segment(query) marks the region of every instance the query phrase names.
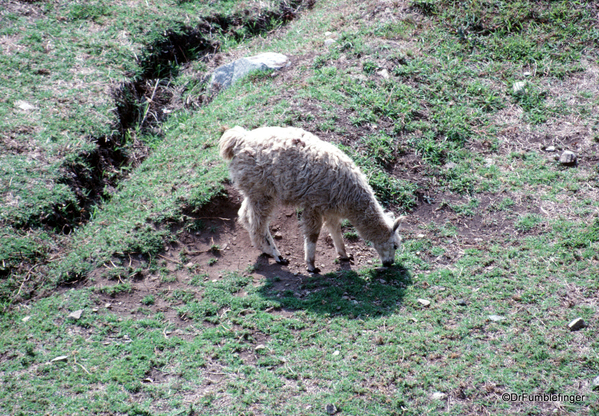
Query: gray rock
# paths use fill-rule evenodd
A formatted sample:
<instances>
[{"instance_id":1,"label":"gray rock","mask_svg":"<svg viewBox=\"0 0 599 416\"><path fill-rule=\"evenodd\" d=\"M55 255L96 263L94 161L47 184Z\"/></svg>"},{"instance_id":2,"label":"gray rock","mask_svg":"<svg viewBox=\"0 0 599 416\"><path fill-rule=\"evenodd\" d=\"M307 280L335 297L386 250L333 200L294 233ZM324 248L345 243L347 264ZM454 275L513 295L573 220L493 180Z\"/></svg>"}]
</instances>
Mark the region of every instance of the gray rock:
<instances>
[{"instance_id":1,"label":"gray rock","mask_svg":"<svg viewBox=\"0 0 599 416\"><path fill-rule=\"evenodd\" d=\"M287 56L277 53L268 52L246 58L242 58L217 68L212 75L209 87L211 90L218 89L216 90L228 88L235 82L249 74L251 72L259 70L277 70L289 65L289 60Z\"/></svg>"},{"instance_id":2,"label":"gray rock","mask_svg":"<svg viewBox=\"0 0 599 416\"><path fill-rule=\"evenodd\" d=\"M431 302L428 300L419 298L418 300L417 298L417 302L421 304L422 306L426 307L430 306Z\"/></svg>"},{"instance_id":3,"label":"gray rock","mask_svg":"<svg viewBox=\"0 0 599 416\"><path fill-rule=\"evenodd\" d=\"M591 386L592 390L597 391L599 391L599 377L598 375L593 381Z\"/></svg>"},{"instance_id":4,"label":"gray rock","mask_svg":"<svg viewBox=\"0 0 599 416\"><path fill-rule=\"evenodd\" d=\"M466 306L468 305L467 301L463 299L460 299L456 301L456 304L460 306Z\"/></svg>"},{"instance_id":5,"label":"gray rock","mask_svg":"<svg viewBox=\"0 0 599 416\"><path fill-rule=\"evenodd\" d=\"M325 406L325 410L327 414L332 415L336 413L337 413L338 410L334 404L328 404Z\"/></svg>"},{"instance_id":6,"label":"gray rock","mask_svg":"<svg viewBox=\"0 0 599 416\"><path fill-rule=\"evenodd\" d=\"M575 165L577 161L577 157L576 154L570 151L564 151L560 157L559 159L559 163L563 165L569 165L567 166Z\"/></svg>"},{"instance_id":7,"label":"gray rock","mask_svg":"<svg viewBox=\"0 0 599 416\"><path fill-rule=\"evenodd\" d=\"M333 39L327 39L324 41L324 45L326 46L330 46L336 43L337 42Z\"/></svg>"},{"instance_id":8,"label":"gray rock","mask_svg":"<svg viewBox=\"0 0 599 416\"><path fill-rule=\"evenodd\" d=\"M568 329L569 327L570 331L575 331L585 327L586 325L583 319L579 317L575 319L568 324Z\"/></svg>"},{"instance_id":9,"label":"gray rock","mask_svg":"<svg viewBox=\"0 0 599 416\"><path fill-rule=\"evenodd\" d=\"M489 318L488 319L492 321L497 322L501 321L505 319L505 317L497 315L491 315L487 317Z\"/></svg>"}]
</instances>

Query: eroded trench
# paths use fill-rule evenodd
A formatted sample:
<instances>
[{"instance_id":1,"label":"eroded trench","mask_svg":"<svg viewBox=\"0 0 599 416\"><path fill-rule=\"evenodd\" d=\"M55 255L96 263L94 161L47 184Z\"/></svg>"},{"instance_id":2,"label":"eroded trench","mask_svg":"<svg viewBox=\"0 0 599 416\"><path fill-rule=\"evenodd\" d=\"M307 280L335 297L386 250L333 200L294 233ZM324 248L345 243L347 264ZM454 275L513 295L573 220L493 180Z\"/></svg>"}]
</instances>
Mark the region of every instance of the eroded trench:
<instances>
[{"instance_id":1,"label":"eroded trench","mask_svg":"<svg viewBox=\"0 0 599 416\"><path fill-rule=\"evenodd\" d=\"M182 25L166 30L151 43L145 46L138 59L139 72L112 90L112 97L115 103L116 121L112 127L113 135L90 138L95 150L83 152L63 166L65 173L62 182L68 185L76 195L78 204L69 206L66 210L58 207L42 222L68 235L75 225L87 222L92 207L102 201L108 200L119 182L124 179L129 171L141 163L148 156L149 148L140 137L150 135L159 139L163 136L161 126L172 112L185 107L207 105L213 98L206 92L205 85L208 73L198 74L200 89L193 92L198 95L191 103L182 99L186 87L176 87L174 82L184 67L192 61L207 61L221 49L224 39L228 38L238 42L270 31L293 20L302 10L312 8L316 0L282 0L273 8L264 9L257 6L230 14L215 14L204 17L195 27Z\"/></svg>"}]
</instances>

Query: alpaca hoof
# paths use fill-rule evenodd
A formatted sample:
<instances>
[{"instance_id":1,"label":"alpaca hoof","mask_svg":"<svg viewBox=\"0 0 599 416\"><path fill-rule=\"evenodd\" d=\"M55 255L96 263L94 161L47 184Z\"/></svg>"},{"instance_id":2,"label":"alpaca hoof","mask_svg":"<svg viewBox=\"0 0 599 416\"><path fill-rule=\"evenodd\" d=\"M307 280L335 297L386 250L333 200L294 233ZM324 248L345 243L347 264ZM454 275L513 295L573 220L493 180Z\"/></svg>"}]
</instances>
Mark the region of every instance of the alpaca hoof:
<instances>
[{"instance_id":1,"label":"alpaca hoof","mask_svg":"<svg viewBox=\"0 0 599 416\"><path fill-rule=\"evenodd\" d=\"M350 256L343 257L339 257L340 262L341 261L348 262L352 262L354 261L354 257L353 254L348 255Z\"/></svg>"},{"instance_id":2,"label":"alpaca hoof","mask_svg":"<svg viewBox=\"0 0 599 416\"><path fill-rule=\"evenodd\" d=\"M288 265L289 263L290 262L286 259L281 257L282 258L280 258L275 261L279 264L284 265Z\"/></svg>"},{"instance_id":3,"label":"alpaca hoof","mask_svg":"<svg viewBox=\"0 0 599 416\"><path fill-rule=\"evenodd\" d=\"M315 267L315 268L312 269L308 268L308 272L314 274L318 274L322 271L320 269Z\"/></svg>"}]
</instances>

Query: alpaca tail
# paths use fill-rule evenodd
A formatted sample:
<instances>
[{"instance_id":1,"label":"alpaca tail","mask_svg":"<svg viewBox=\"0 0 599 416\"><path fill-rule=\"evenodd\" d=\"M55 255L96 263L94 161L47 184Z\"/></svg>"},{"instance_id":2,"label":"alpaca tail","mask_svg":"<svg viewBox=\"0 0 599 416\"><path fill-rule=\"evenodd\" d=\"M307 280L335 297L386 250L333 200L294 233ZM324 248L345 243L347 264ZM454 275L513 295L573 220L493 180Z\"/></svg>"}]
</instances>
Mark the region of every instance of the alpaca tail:
<instances>
[{"instance_id":1,"label":"alpaca tail","mask_svg":"<svg viewBox=\"0 0 599 416\"><path fill-rule=\"evenodd\" d=\"M235 148L247 133L247 130L241 127L237 126L236 127L226 130L221 137L219 141L219 148L221 157L225 160L231 160L235 155Z\"/></svg>"}]
</instances>

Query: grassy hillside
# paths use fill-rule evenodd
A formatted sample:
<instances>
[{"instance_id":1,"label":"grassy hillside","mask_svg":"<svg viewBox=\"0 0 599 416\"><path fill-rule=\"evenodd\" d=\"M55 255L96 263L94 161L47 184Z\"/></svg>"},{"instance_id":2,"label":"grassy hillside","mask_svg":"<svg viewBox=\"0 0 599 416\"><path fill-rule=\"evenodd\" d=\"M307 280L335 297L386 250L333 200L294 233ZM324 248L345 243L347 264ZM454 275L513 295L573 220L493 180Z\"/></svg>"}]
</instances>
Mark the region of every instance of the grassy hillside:
<instances>
[{"instance_id":1,"label":"grassy hillside","mask_svg":"<svg viewBox=\"0 0 599 416\"><path fill-rule=\"evenodd\" d=\"M86 2L9 0L0 12L0 290L0 414L139 414L154 415L297 414L400 415L423 414L599 414L593 381L599 376L597 291L599 287L599 27L595 2L453 1L365 1L323 0L298 2L190 1ZM379 268L376 258L317 277L290 268L271 271L251 248L216 244L234 222L215 214L234 199L215 145L223 126L287 125L305 128L345 150L366 172L379 200L391 211L407 214L396 268ZM293 64L278 73L256 73L217 95L205 89L206 76L219 64L264 51L285 53ZM217 263L246 253L257 261L215 272ZM503 399L511 394L568 396L559 400ZM576 153L577 163L564 164L558 159L566 150ZM209 250L197 250L201 234L212 240ZM583 328L571 331L567 325L577 317L585 321ZM346 224L345 238L352 242L357 234ZM323 234L319 246L329 250Z\"/></svg>"}]
</instances>

